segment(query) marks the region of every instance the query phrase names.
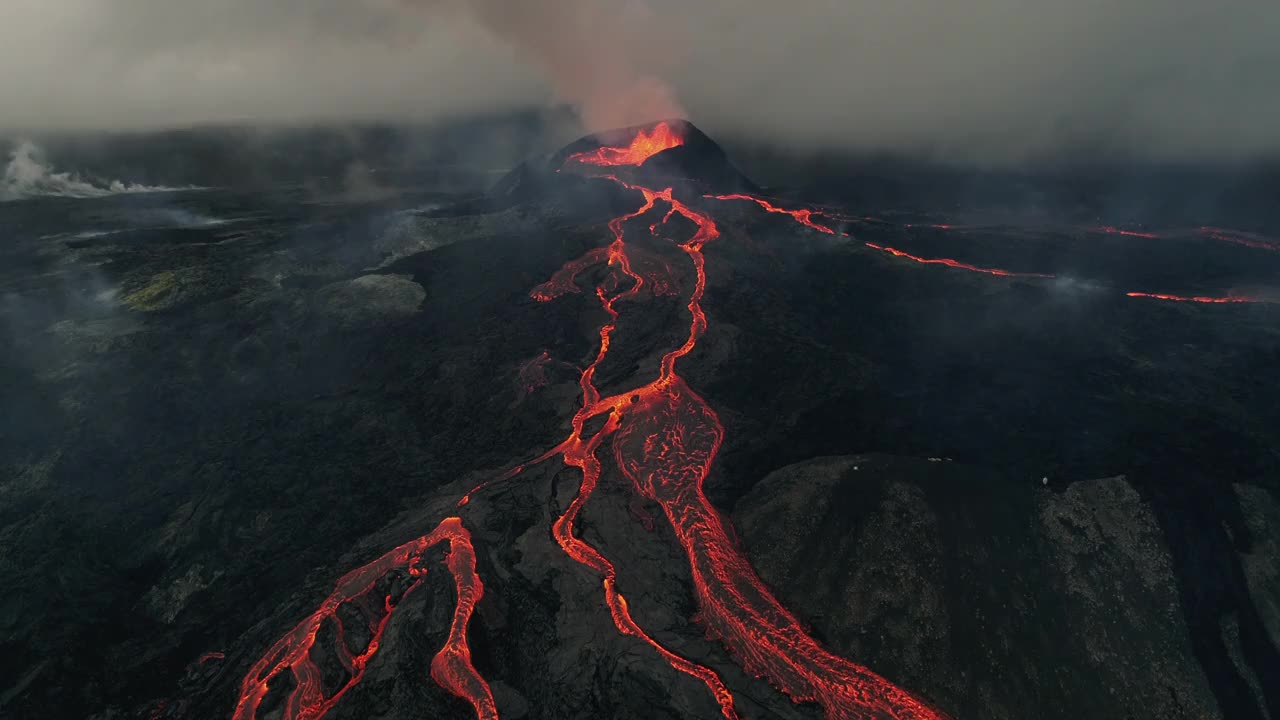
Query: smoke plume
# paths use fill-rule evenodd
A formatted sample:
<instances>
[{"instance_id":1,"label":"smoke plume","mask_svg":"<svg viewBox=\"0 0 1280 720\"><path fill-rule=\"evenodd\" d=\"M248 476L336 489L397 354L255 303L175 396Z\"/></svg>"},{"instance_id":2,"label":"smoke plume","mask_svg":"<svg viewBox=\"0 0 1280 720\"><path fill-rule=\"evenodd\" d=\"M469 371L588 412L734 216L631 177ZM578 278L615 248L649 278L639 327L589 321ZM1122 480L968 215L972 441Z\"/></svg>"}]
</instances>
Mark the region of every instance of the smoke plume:
<instances>
[{"instance_id":1,"label":"smoke plume","mask_svg":"<svg viewBox=\"0 0 1280 720\"><path fill-rule=\"evenodd\" d=\"M542 68L559 99L579 107L585 127L591 131L646 122L658 118L678 117L686 114L664 76L674 71L679 62L680 14L659 18L643 0L546 0L542 2L511 2L507 0L444 0L447 6L463 10Z\"/></svg>"}]
</instances>

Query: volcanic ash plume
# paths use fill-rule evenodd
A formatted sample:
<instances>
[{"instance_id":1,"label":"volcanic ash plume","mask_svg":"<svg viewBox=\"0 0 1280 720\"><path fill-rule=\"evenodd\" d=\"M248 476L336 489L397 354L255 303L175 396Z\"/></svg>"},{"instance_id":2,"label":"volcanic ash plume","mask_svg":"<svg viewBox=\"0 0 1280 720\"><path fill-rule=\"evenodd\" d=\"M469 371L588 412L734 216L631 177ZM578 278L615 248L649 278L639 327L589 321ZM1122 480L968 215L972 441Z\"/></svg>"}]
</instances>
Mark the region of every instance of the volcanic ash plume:
<instances>
[{"instance_id":1,"label":"volcanic ash plume","mask_svg":"<svg viewBox=\"0 0 1280 720\"><path fill-rule=\"evenodd\" d=\"M416 0L419 4L463 11L544 68L559 98L579 106L586 129L594 131L640 124L657 119L683 117L685 113L663 76L676 63L679 31L670 18L657 18L642 0L547 0L539 2L513 2L509 0Z\"/></svg>"}]
</instances>

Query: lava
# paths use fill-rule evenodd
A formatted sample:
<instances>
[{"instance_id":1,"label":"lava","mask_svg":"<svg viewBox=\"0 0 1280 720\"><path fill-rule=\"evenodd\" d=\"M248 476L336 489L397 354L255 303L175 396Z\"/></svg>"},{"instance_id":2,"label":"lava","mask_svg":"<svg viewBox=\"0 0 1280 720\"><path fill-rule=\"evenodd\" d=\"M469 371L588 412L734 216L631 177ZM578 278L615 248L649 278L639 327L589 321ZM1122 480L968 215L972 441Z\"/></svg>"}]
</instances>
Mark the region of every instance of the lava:
<instances>
[{"instance_id":1,"label":"lava","mask_svg":"<svg viewBox=\"0 0 1280 720\"><path fill-rule=\"evenodd\" d=\"M702 488L722 441L723 427L712 408L676 374L676 362L691 353L708 326L701 304L706 285L704 246L721 235L714 220L676 198L672 187L660 190L629 184L612 174L600 176L641 194L641 207L608 223L614 239L603 254L597 249L570 263L530 294L541 302L578 290L572 281L587 267L606 260L612 271L596 288L596 296L608 319L599 328L600 344L596 357L579 378L583 402L573 419L571 435L536 462L558 456L566 466L578 468L583 473L578 493L553 526L553 537L568 556L600 575L605 602L620 633L642 639L677 670L705 682L726 718L736 718L732 695L714 672L668 651L638 626L617 586L616 568L600 551L574 534L575 521L600 480L602 468L596 451L611 437L615 462L640 495L659 503L672 526L692 569L700 620L710 636L720 640L748 672L766 679L797 702L818 702L829 720L869 717L906 719L945 717L913 696L865 668L831 654L806 634L800 622L773 597L733 540L728 523L707 500ZM696 279L687 304L690 320L686 341L662 356L658 377L648 384L603 399L594 384L595 371L607 356L619 316L618 303L633 300L645 283L629 266L624 224L653 210L660 201L669 209L651 232L677 214L697 227L693 235L677 246L689 257ZM770 212L781 212L829 235L835 231L812 223L810 211L786 211L751 196L717 196L723 200L749 199ZM605 417L603 428L584 438L587 420Z\"/></svg>"},{"instance_id":2,"label":"lava","mask_svg":"<svg viewBox=\"0 0 1280 720\"><path fill-rule=\"evenodd\" d=\"M1127 230L1111 226L1099 226L1088 228L1089 231L1097 233L1111 234L1148 239L1160 239L1162 236L1158 234L1146 232Z\"/></svg>"},{"instance_id":3,"label":"lava","mask_svg":"<svg viewBox=\"0 0 1280 720\"><path fill-rule=\"evenodd\" d=\"M887 253L922 264L935 264L968 271L1006 277L1053 278L1051 274L1017 272L996 268L987 268L971 265L947 258L925 258L912 255L897 249L866 242L867 247Z\"/></svg>"},{"instance_id":4,"label":"lava","mask_svg":"<svg viewBox=\"0 0 1280 720\"><path fill-rule=\"evenodd\" d=\"M1221 296L1183 296L1168 294L1137 292L1129 292L1125 295L1134 298L1142 298L1178 302L1209 304L1238 304L1261 303L1273 303L1278 301L1260 297L1235 295Z\"/></svg>"},{"instance_id":5,"label":"lava","mask_svg":"<svg viewBox=\"0 0 1280 720\"><path fill-rule=\"evenodd\" d=\"M550 354L547 350L543 350L540 354L522 364L518 371L516 383L518 394L517 403L540 388L546 386L549 382L547 367L552 361Z\"/></svg>"},{"instance_id":6,"label":"lava","mask_svg":"<svg viewBox=\"0 0 1280 720\"><path fill-rule=\"evenodd\" d=\"M475 555L470 536L458 517L449 517L427 535L404 544L339 579L334 590L316 610L275 643L251 668L242 685L232 720L254 720L272 680L289 672L294 685L284 702L282 720L316 720L330 710L346 692L360 682L399 603L421 584L428 570L420 565L423 553L442 542L450 544L445 563L454 579L457 600L448 638L431 663L430 673L435 682L451 693L470 702L479 720L497 720L498 715L490 688L471 663L466 628L477 602L483 595L483 585L475 571ZM321 628L330 622L337 635L333 652L348 676L340 688L327 693L322 685L323 672L312 655ZM366 620L370 639L364 650L356 654L348 646L339 608L348 605ZM413 580L398 597L388 592L381 599L374 597L380 581L399 570Z\"/></svg>"},{"instance_id":7,"label":"lava","mask_svg":"<svg viewBox=\"0 0 1280 720\"><path fill-rule=\"evenodd\" d=\"M1204 226L1198 229L1201 234L1212 239L1252 248L1274 251L1280 251L1280 242L1264 238L1255 234L1213 227Z\"/></svg>"},{"instance_id":8,"label":"lava","mask_svg":"<svg viewBox=\"0 0 1280 720\"><path fill-rule=\"evenodd\" d=\"M576 281L587 269L605 267L592 292L606 317L598 328L599 350L578 377L582 403L572 418L570 435L549 451L466 493L456 505L466 507L478 491L521 474L527 467L556 458L582 473L577 495L551 525L552 537L566 555L598 575L605 605L618 632L644 643L673 669L703 682L726 720L738 718L733 695L715 671L674 653L648 634L633 617L612 561L575 532L577 519L601 480L603 468L598 452L610 441L613 462L639 495L660 505L690 565L698 611L696 619L752 675L763 678L797 702L819 703L827 720L942 720L945 715L866 668L832 654L808 635L800 621L782 606L752 568L736 541L731 525L711 504L702 489L723 441L724 428L713 409L676 372L677 362L691 353L709 325L702 303L707 281L703 248L721 236L714 219L677 198L672 188L658 189L632 184L613 174L592 175L639 194L639 207L608 222L612 242L569 262L529 294L540 303L582 292ZM471 663L465 627L483 593L468 532L457 517L449 517L431 534L405 544L342 578L319 608L273 645L245 677L233 720L254 720L273 679L291 672L295 684L284 705L283 720L317 720L361 679L398 604L422 582L422 553L441 542L449 542L448 566L454 578L458 597L449 638L430 666L432 677L446 690L471 702L479 720L498 718L491 690ZM651 295L676 293L669 266L626 245L626 225L656 211L664 213L648 227L652 235L678 215L694 226L693 234L674 245L687 257L695 276L685 305L690 319L685 340L661 356L657 378L644 385L604 398L595 384L595 374L608 355L622 310ZM656 153L684 142L665 122L639 132L629 145L570 155L565 167L637 166ZM338 638L336 654L348 674L344 685L328 693L321 686L322 672L312 656L321 628L331 622ZM378 605L379 611L365 613L371 640L359 655L348 651L338 610L345 605ZM749 195L715 196L720 200L749 200L829 235L836 231L813 222L813 210L786 211ZM403 572L413 580L402 593L371 603L382 579ZM538 384L549 353L544 351L519 371L521 388ZM589 421L605 420L593 433L585 432ZM958 267L1000 274L1015 274L954 264Z\"/></svg>"},{"instance_id":9,"label":"lava","mask_svg":"<svg viewBox=\"0 0 1280 720\"><path fill-rule=\"evenodd\" d=\"M731 194L729 195L709 195L705 197L724 201L737 200L754 202L767 212L771 213L788 215L803 225L825 234L836 234L833 229L814 222L813 216L824 216L821 212L808 209L789 210L774 206L770 202L754 196L742 194Z\"/></svg>"},{"instance_id":10,"label":"lava","mask_svg":"<svg viewBox=\"0 0 1280 720\"><path fill-rule=\"evenodd\" d=\"M1178 231L1171 235L1184 237L1197 235L1201 237L1251 248L1280 252L1280 241L1273 240L1253 233L1210 226L1203 226L1190 230ZM1100 226L1086 229L1091 232L1113 234L1148 239L1160 239L1172 236L1162 234L1121 229L1113 226Z\"/></svg>"},{"instance_id":11,"label":"lava","mask_svg":"<svg viewBox=\"0 0 1280 720\"><path fill-rule=\"evenodd\" d=\"M969 229L967 226L958 226L950 224L919 224L909 223L902 226L909 229L919 228L941 230L948 231Z\"/></svg>"},{"instance_id":12,"label":"lava","mask_svg":"<svg viewBox=\"0 0 1280 720\"><path fill-rule=\"evenodd\" d=\"M749 673L766 679L797 702L817 702L828 720L852 720L856 718L940 718L945 716L866 668L829 653L808 635L803 625L774 598L735 543L729 521L718 513L706 498L702 486L722 442L723 428L713 410L674 373L637 395L614 444L615 460L642 495L660 504L690 562L701 623L712 637L720 640Z\"/></svg>"},{"instance_id":13,"label":"lava","mask_svg":"<svg viewBox=\"0 0 1280 720\"><path fill-rule=\"evenodd\" d=\"M594 360L579 377L584 402L572 420L572 434L552 451L535 462L560 454L565 465L578 468L583 475L577 496L552 526L553 537L567 555L600 575L606 605L619 632L640 639L651 647L673 668L701 680L711 692L726 718L736 718L732 695L714 671L691 662L666 649L643 630L630 614L628 603L617 587L617 574L613 565L599 550L574 535L574 522L600 480L601 466L595 452L601 443L619 428L622 407L630 401L620 395L603 402L594 384L595 372L607 355L619 315L614 303L635 297L644 285L644 279L631 269L624 240L624 223L651 211L659 198L668 201L673 209L698 224L699 232L683 248L693 257L697 256L698 280L689 307L694 311L694 329L685 345L664 357L662 363L664 374L677 357L692 349L699 326L705 329L705 319L697 305L705 286L705 276L701 271L701 244L714 238L718 232L708 218L693 212L673 198L670 189L658 192L626 184L612 175L607 178L643 193L644 202L639 209L609 222L614 239L602 255L597 249L568 264L549 281L533 290L530 295L542 302L578 290L565 284L588 266L606 259L613 271L596 289L596 294L609 319L599 330L600 347ZM604 427L589 438L582 437L586 421L607 412L609 416ZM627 289L617 292L624 279L631 281Z\"/></svg>"},{"instance_id":14,"label":"lava","mask_svg":"<svg viewBox=\"0 0 1280 720\"><path fill-rule=\"evenodd\" d=\"M667 122L660 122L649 131L641 129L627 147L601 147L594 151L579 153L569 157L569 162L599 166L638 166L658 153L684 144L684 140Z\"/></svg>"},{"instance_id":15,"label":"lava","mask_svg":"<svg viewBox=\"0 0 1280 720\"><path fill-rule=\"evenodd\" d=\"M223 652L215 651L206 652L199 656L197 660L197 665L202 665L215 660L221 660L225 659L225 655Z\"/></svg>"}]
</instances>

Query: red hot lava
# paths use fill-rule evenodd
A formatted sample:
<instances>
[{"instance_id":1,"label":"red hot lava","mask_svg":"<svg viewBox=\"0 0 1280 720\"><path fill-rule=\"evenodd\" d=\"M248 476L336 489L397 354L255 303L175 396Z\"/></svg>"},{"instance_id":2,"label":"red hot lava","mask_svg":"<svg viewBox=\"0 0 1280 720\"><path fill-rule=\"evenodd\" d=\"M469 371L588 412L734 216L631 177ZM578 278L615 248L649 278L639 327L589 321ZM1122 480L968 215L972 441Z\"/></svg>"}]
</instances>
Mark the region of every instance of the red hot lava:
<instances>
[{"instance_id":1,"label":"red hot lava","mask_svg":"<svg viewBox=\"0 0 1280 720\"><path fill-rule=\"evenodd\" d=\"M637 211L620 216L609 224L614 239L603 254L595 250L568 264L549 281L530 293L543 302L576 290L572 279L586 268L606 260L612 271L595 289L608 320L599 328L600 346L595 359L580 376L583 404L573 419L571 435L539 461L555 457L583 472L578 494L554 524L553 535L567 555L600 574L606 603L619 632L645 641L675 669L704 681L727 719L736 717L732 696L716 674L665 649L637 625L618 589L615 567L601 552L574 534L574 523L601 478L601 464L596 451L611 437L615 462L641 495L658 503L671 523L692 569L700 620L710 635L720 640L749 672L764 678L798 702L811 701L822 705L829 720L860 718L940 718L944 716L873 672L829 653L805 633L800 622L779 603L756 574L735 542L728 523L707 500L702 487L720 446L724 430L713 409L676 374L676 362L693 350L708 325L701 303L706 285L704 246L721 234L713 219L676 198L671 188L660 190L630 184L613 175L601 176L639 193L644 200ZM594 374L607 355L620 312L617 305L635 299L646 281L630 268L624 225L654 210L660 202L668 211L650 230L678 215L695 225L695 234L677 246L689 257L696 278L687 306L691 320L685 343L662 356L657 379L648 384L603 399L594 384ZM719 199L749 199L771 212L782 212L829 235L835 231L812 223L809 211L787 212L750 196L724 196ZM582 434L588 420L605 416L603 428L586 438ZM580 164L601 164L575 156Z\"/></svg>"},{"instance_id":2,"label":"red hot lava","mask_svg":"<svg viewBox=\"0 0 1280 720\"><path fill-rule=\"evenodd\" d=\"M969 229L966 227L947 224L919 224L909 223L902 226L909 229L920 228L940 230L948 231Z\"/></svg>"},{"instance_id":3,"label":"red hot lava","mask_svg":"<svg viewBox=\"0 0 1280 720\"><path fill-rule=\"evenodd\" d=\"M1144 232L1121 229L1113 226L1100 226L1098 227L1089 228L1090 231L1099 233L1112 234L1149 239L1161 239L1159 234Z\"/></svg>"},{"instance_id":4,"label":"red hot lava","mask_svg":"<svg viewBox=\"0 0 1280 720\"><path fill-rule=\"evenodd\" d=\"M569 157L569 162L597 166L637 166L658 153L684 144L684 139L664 121L654 126L651 131L641 129L627 147L602 147L594 151L579 153Z\"/></svg>"},{"instance_id":5,"label":"red hot lava","mask_svg":"<svg viewBox=\"0 0 1280 720\"><path fill-rule=\"evenodd\" d=\"M557 457L583 474L577 495L552 525L552 536L567 555L599 575L605 603L618 632L644 642L671 667L704 683L727 720L738 718L732 695L715 671L673 653L644 631L632 616L611 560L575 533L575 522L602 477L598 450L609 440L616 465L640 494L662 506L691 567L699 621L749 673L765 679L796 701L821 704L827 719L941 720L945 716L866 668L832 654L820 646L760 580L734 539L732 528L707 499L702 488L721 445L724 429L713 409L676 374L676 362L694 350L709 322L701 305L706 286L704 247L721 235L713 219L676 198L671 188L659 190L631 184L611 174L598 176L640 194L640 207L609 222L612 242L569 263L529 294L542 303L578 291L575 278L591 267L603 265L610 270L593 290L607 318L598 330L600 344L594 360L580 373L582 404L572 419L570 436L546 454L514 468L495 482L519 475L527 466ZM471 702L479 720L497 719L493 696L471 663L465 627L483 592L469 535L455 516L428 535L405 544L343 577L321 607L284 636L252 668L244 680L233 720L254 720L272 679L291 672L295 685L285 702L283 720L317 720L362 677L400 600L421 583L421 553L441 542L450 542L449 564L459 595L449 638L432 663L432 677L448 691ZM666 272L648 278L633 268L634 251L625 242L626 225L659 208L666 213L649 227L652 233L678 215L697 229L677 246L688 258L696 277L686 305L690 319L686 340L662 356L656 380L616 395L603 398L594 383L595 373L607 356L623 304L630 308L648 285L674 286ZM683 141L663 122L648 132L640 131L630 145L573 155L569 166L631 166ZM348 673L345 685L329 693L321 687L322 673L311 655L321 628L331 622L338 635L337 656ZM381 608L366 615L372 640L358 656L347 650L337 609L347 603ZM402 595L370 602L380 579L400 570L414 579ZM807 211L786 212L749 196L726 196L720 199L747 199L831 235L835 231L813 223ZM604 426L589 436L584 431L589 420L604 417ZM461 508L492 481L473 489L457 503Z\"/></svg>"},{"instance_id":6,"label":"red hot lava","mask_svg":"<svg viewBox=\"0 0 1280 720\"><path fill-rule=\"evenodd\" d=\"M1055 276L1049 274L1017 272L996 268L987 268L971 265L947 258L924 258L909 254L896 249L867 242L863 243L868 247L919 263L926 264L936 264L968 271L1006 277L1051 278Z\"/></svg>"},{"instance_id":7,"label":"red hot lava","mask_svg":"<svg viewBox=\"0 0 1280 720\"><path fill-rule=\"evenodd\" d=\"M948 258L924 258L890 247L864 241L867 247L921 264L934 264L967 271L1005 277L1018 277L1052 279L1054 274L1018 272L997 268L980 267ZM831 229L812 222L813 217L836 217L835 213L805 209L791 210L780 208L761 198L743 194L728 195L708 195L704 197L721 200L742 200L754 202L768 212L788 215L801 224L827 234L835 234ZM1256 296L1232 295L1219 297L1207 296L1183 296L1167 294L1128 292L1127 297L1154 299L1165 301L1213 304L1280 303L1280 300ZM1280 244L1249 233L1202 226L1198 231L1202 235L1218 240L1260 249L1280 250ZM1089 231L1150 239L1161 239L1163 235L1122 229L1112 226L1089 227ZM905 224L905 228L925 228L956 231L968 229L967 227L944 224Z\"/></svg>"},{"instance_id":8,"label":"red hot lava","mask_svg":"<svg viewBox=\"0 0 1280 720\"><path fill-rule=\"evenodd\" d=\"M388 623L401 601L421 584L428 570L420 565L423 553L442 542L450 543L446 563L455 583L457 601L448 638L431 663L430 674L439 686L471 703L479 720L497 720L498 714L488 685L471 664L466 628L477 602L483 595L483 586L475 570L475 555L468 532L457 517L446 518L432 533L404 544L342 577L320 607L274 644L252 667L243 682L232 720L254 720L272 680L289 672L294 685L284 702L282 720L317 720L330 710L345 693L361 681L369 661L377 651ZM334 653L348 675L344 685L329 693L322 686L323 672L312 656L321 628L330 622L336 633ZM371 639L364 650L356 654L349 650L338 608L349 603L366 621ZM373 597L379 581L398 570L414 579L398 597L388 594L380 598Z\"/></svg>"},{"instance_id":9,"label":"red hot lava","mask_svg":"<svg viewBox=\"0 0 1280 720\"><path fill-rule=\"evenodd\" d=\"M1172 234L1181 236L1194 235L1251 248L1274 251L1280 251L1280 241L1269 239L1253 233L1210 226L1203 226L1190 231L1180 231ZM1088 231L1148 239L1160 239L1170 236L1151 232L1143 232L1123 229L1112 226L1089 227Z\"/></svg>"},{"instance_id":10,"label":"red hot lava","mask_svg":"<svg viewBox=\"0 0 1280 720\"><path fill-rule=\"evenodd\" d=\"M731 200L737 200L754 202L769 213L789 215L801 224L825 234L835 234L834 230L828 227L820 225L813 221L814 215L823 216L821 212L808 209L789 210L777 207L763 199L749 195L741 194L732 194L730 195L709 195L705 197L724 201Z\"/></svg>"},{"instance_id":11,"label":"red hot lava","mask_svg":"<svg viewBox=\"0 0 1280 720\"><path fill-rule=\"evenodd\" d=\"M1226 296L1182 296L1170 294L1147 293L1141 292L1127 292L1127 297L1153 299L1166 301L1208 304L1236 304L1259 303L1271 303L1277 301L1259 297L1232 295Z\"/></svg>"},{"instance_id":12,"label":"red hot lava","mask_svg":"<svg viewBox=\"0 0 1280 720\"><path fill-rule=\"evenodd\" d=\"M1276 251L1280 251L1280 242L1273 241L1251 233L1207 226L1199 228L1199 232L1205 236L1217 240L1252 248Z\"/></svg>"},{"instance_id":13,"label":"red hot lava","mask_svg":"<svg viewBox=\"0 0 1280 720\"><path fill-rule=\"evenodd\" d=\"M947 258L922 258L893 248L865 242L867 247L922 264L935 264L968 271L1006 277L1053 278L1051 274L1017 272L996 268L986 268L968 264ZM751 195L736 194L732 195L707 195L708 198L720 200L742 200L754 202L767 212L788 215L801 224L825 234L836 234L834 230L813 221L814 216L822 217L828 215L820 211L805 209L790 210L778 207L763 199ZM923 227L952 230L959 228L951 225L936 225L918 226L908 225L904 227Z\"/></svg>"}]
</instances>

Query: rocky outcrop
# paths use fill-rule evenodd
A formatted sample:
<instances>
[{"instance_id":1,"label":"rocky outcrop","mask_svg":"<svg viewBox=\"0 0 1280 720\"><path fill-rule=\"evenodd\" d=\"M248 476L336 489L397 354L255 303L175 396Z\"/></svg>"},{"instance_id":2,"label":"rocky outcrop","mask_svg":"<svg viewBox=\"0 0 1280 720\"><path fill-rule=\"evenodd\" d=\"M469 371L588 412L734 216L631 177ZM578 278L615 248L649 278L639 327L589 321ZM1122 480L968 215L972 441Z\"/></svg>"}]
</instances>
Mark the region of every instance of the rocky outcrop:
<instances>
[{"instance_id":1,"label":"rocky outcrop","mask_svg":"<svg viewBox=\"0 0 1280 720\"><path fill-rule=\"evenodd\" d=\"M1247 550L1241 553L1246 580L1257 610L1266 628L1272 644L1280 647L1280 567L1275 559L1280 556L1280 502L1274 494L1261 487L1245 484L1236 484L1235 489L1249 535Z\"/></svg>"},{"instance_id":2,"label":"rocky outcrop","mask_svg":"<svg viewBox=\"0 0 1280 720\"><path fill-rule=\"evenodd\" d=\"M774 471L737 505L735 515L744 545L763 578L833 649L919 692L961 718L1025 718L1033 706L1041 718L1222 718L1191 647L1168 554L1154 516L1123 477L1077 482L1064 488L1044 486L1037 478L1020 485L987 472L950 463L871 455L820 458ZM1261 584L1275 579L1260 569L1255 574Z\"/></svg>"},{"instance_id":3,"label":"rocky outcrop","mask_svg":"<svg viewBox=\"0 0 1280 720\"><path fill-rule=\"evenodd\" d=\"M323 312L345 328L355 328L386 323L413 315L420 307L426 296L422 287L406 277L394 275L367 275L326 286L319 291L320 306Z\"/></svg>"}]
</instances>

